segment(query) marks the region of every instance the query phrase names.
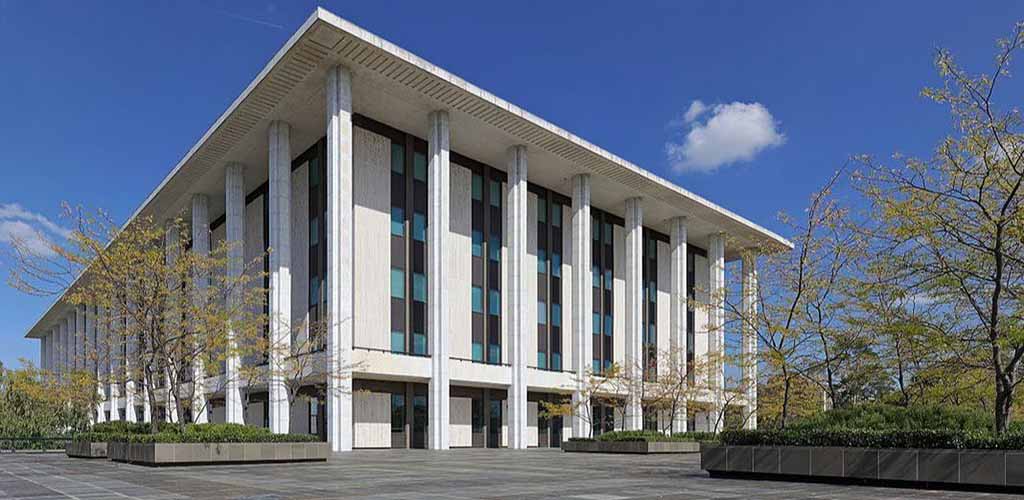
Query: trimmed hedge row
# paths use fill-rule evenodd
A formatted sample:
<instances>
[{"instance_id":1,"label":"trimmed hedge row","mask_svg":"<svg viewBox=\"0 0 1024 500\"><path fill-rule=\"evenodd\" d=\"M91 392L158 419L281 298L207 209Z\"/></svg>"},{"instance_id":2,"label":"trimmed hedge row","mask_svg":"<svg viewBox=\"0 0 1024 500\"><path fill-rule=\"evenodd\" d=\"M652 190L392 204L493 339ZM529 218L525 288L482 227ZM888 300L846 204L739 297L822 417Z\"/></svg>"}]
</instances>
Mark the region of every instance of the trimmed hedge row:
<instances>
[{"instance_id":1,"label":"trimmed hedge row","mask_svg":"<svg viewBox=\"0 0 1024 500\"><path fill-rule=\"evenodd\" d=\"M318 436L303 434L274 434L269 429L235 424L189 424L182 433L173 424L169 426L161 426L161 431L155 434L130 432L136 428L127 427L125 432L89 432L76 435L75 440L97 442L158 443L269 443L292 442L319 442Z\"/></svg>"},{"instance_id":2,"label":"trimmed hedge row","mask_svg":"<svg viewBox=\"0 0 1024 500\"><path fill-rule=\"evenodd\" d=\"M1010 433L1002 435L994 435L986 431L934 430L879 430L857 429L790 429L781 431L775 430L733 430L723 431L719 436L721 444L737 446L815 446L878 448L959 449L989 449L1012 450L1024 449L1024 433Z\"/></svg>"},{"instance_id":3,"label":"trimmed hedge row","mask_svg":"<svg viewBox=\"0 0 1024 500\"><path fill-rule=\"evenodd\" d=\"M570 441L576 441L591 442L595 441L614 442L688 442L713 441L717 439L715 433L701 432L676 433L671 435L653 431L615 431L601 434L595 438L570 438Z\"/></svg>"}]
</instances>

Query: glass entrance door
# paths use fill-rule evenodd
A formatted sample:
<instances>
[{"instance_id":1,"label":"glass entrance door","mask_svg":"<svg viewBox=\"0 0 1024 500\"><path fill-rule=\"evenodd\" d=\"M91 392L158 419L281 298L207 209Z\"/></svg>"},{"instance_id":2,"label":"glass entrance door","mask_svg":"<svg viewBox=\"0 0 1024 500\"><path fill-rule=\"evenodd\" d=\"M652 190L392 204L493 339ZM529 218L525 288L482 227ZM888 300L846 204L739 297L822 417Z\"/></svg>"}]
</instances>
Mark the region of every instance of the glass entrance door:
<instances>
[{"instance_id":1,"label":"glass entrance door","mask_svg":"<svg viewBox=\"0 0 1024 500\"><path fill-rule=\"evenodd\" d=\"M427 395L415 395L413 398L413 420L412 425L411 448L417 448L421 449L426 448L428 417Z\"/></svg>"},{"instance_id":2,"label":"glass entrance door","mask_svg":"<svg viewBox=\"0 0 1024 500\"><path fill-rule=\"evenodd\" d=\"M490 406L488 428L487 448L499 448L501 444L502 418L502 400L492 399L489 402Z\"/></svg>"}]
</instances>

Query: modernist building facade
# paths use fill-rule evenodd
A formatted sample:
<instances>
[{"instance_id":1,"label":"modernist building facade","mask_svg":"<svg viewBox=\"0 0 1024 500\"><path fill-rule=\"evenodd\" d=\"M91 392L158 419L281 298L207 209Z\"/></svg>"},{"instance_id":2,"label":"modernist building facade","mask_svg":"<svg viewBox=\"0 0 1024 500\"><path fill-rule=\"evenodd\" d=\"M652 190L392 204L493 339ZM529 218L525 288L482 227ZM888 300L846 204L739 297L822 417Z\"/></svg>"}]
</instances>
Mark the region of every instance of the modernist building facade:
<instances>
[{"instance_id":1,"label":"modernist building facade","mask_svg":"<svg viewBox=\"0 0 1024 500\"><path fill-rule=\"evenodd\" d=\"M595 428L708 430L715 425L705 412L691 411L676 418L644 411L643 401L631 400L623 417L596 408L598 419L541 417L539 402L581 398L579 380L614 363L632 367L647 352L685 351L688 364L723 349L724 306L720 298L727 261L740 259L744 248L789 247L785 239L597 147L320 8L302 26L135 213L160 219L190 213L195 252L228 240L244 249L227 272L240 272L240 260L257 257L270 247L268 311L276 326L327 316L332 318L322 356L336 374L309 381L328 389L289 406L283 387L272 378L243 409L238 382L207 393L208 409L193 420L247 423L322 435L337 452L354 448L551 446ZM26 335L40 340L41 366L60 373L84 367L82 350L100 340L95 307L70 307L57 302ZM179 417L148 405L134 382L104 386L97 419L141 421ZM745 294L756 286L756 259L743 259ZM722 404L720 368L707 395L708 405ZM752 385L736 403L753 413L757 394ZM291 333L287 327L271 326L270 335L285 342ZM747 331L742 348L751 353L757 342ZM231 359L226 368L229 378L242 361ZM756 379L755 366L748 366L742 377ZM693 308L688 297L711 307ZM660 359L654 365L663 370L671 360ZM99 370L124 369L116 363Z\"/></svg>"}]
</instances>

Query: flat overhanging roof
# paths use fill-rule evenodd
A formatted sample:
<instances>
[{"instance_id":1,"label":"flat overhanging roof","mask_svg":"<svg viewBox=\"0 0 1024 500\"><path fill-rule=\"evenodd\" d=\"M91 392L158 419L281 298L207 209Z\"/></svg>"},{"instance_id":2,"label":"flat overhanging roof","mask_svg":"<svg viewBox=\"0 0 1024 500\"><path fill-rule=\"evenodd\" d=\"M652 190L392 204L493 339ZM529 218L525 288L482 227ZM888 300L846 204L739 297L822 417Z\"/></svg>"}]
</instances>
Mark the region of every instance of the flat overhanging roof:
<instances>
[{"instance_id":1,"label":"flat overhanging roof","mask_svg":"<svg viewBox=\"0 0 1024 500\"><path fill-rule=\"evenodd\" d=\"M668 234L668 220L686 215L689 240L698 242L712 233L725 232L731 239L725 258L732 260L739 257L738 248L757 246L781 251L793 248L790 242L777 234L590 143L538 117L319 7L302 25L131 216L130 221L142 215L170 217L187 211L192 193L210 194L210 215L224 213L224 163L235 161L246 164L246 192L262 184L267 178L267 126L274 118L291 123L292 156L299 154L326 134L325 71L334 64L344 64L353 74L353 111L420 137L428 137L427 114L435 109L447 109L450 114L452 151L504 170L506 148L518 144L528 145L529 181L571 196L570 178L579 172L592 174L591 205L622 217L626 198L642 197L645 226ZM57 299L25 335L36 339L46 334L69 309Z\"/></svg>"}]
</instances>

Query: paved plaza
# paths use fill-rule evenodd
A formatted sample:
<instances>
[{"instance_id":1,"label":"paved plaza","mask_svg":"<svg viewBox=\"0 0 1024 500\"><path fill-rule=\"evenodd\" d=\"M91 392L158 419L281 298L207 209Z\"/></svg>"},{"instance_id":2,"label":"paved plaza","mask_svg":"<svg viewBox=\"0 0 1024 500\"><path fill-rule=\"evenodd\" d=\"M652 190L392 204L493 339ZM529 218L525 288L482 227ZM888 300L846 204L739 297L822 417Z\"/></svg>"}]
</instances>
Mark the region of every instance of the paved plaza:
<instances>
[{"instance_id":1,"label":"paved plaza","mask_svg":"<svg viewBox=\"0 0 1024 500\"><path fill-rule=\"evenodd\" d=\"M454 450L445 452L412 450L357 451L323 463L201 467L151 468L115 463L105 460L70 459L61 454L0 454L0 499L148 499L153 500L206 498L223 500L240 499L258 500L348 498L385 499L474 499L555 498L597 500L672 498L740 498L744 499L781 498L1020 498L1007 495L780 482L712 479L699 469L697 455L623 455L573 454L541 449L522 451L498 450Z\"/></svg>"}]
</instances>

